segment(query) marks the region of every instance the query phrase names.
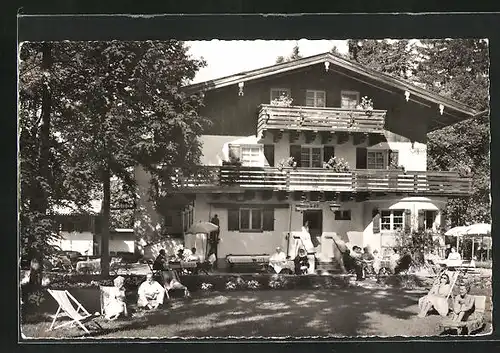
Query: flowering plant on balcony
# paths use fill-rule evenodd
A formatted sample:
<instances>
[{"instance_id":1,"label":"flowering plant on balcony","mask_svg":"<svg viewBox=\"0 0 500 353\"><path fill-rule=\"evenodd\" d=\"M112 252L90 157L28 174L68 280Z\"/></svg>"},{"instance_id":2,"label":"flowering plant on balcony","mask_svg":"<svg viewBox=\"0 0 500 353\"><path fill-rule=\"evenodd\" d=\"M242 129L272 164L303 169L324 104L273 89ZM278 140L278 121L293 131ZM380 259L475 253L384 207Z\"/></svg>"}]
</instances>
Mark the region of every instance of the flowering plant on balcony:
<instances>
[{"instance_id":1,"label":"flowering plant on balcony","mask_svg":"<svg viewBox=\"0 0 500 353\"><path fill-rule=\"evenodd\" d=\"M365 110L367 114L371 114L371 113L373 109L373 101L367 96L363 96L361 101L357 106L356 108L359 110Z\"/></svg>"},{"instance_id":2,"label":"flowering plant on balcony","mask_svg":"<svg viewBox=\"0 0 500 353\"><path fill-rule=\"evenodd\" d=\"M340 173L349 172L351 168L346 160L342 158L332 157L329 160L323 164L323 168L328 169L332 169L333 172Z\"/></svg>"},{"instance_id":3,"label":"flowering plant on balcony","mask_svg":"<svg viewBox=\"0 0 500 353\"><path fill-rule=\"evenodd\" d=\"M281 171L285 168L292 168L295 170L297 167L297 163L294 158L295 157L288 157L290 158L283 159L278 162L277 167L279 171Z\"/></svg>"},{"instance_id":4,"label":"flowering plant on balcony","mask_svg":"<svg viewBox=\"0 0 500 353\"><path fill-rule=\"evenodd\" d=\"M276 106L280 106L289 107L292 105L293 99L289 97L284 94L281 95L281 96L271 101L271 105Z\"/></svg>"},{"instance_id":5,"label":"flowering plant on balcony","mask_svg":"<svg viewBox=\"0 0 500 353\"><path fill-rule=\"evenodd\" d=\"M247 282L247 288L250 289L258 289L260 286L259 282L255 280L251 280Z\"/></svg>"},{"instance_id":6,"label":"flowering plant on balcony","mask_svg":"<svg viewBox=\"0 0 500 353\"><path fill-rule=\"evenodd\" d=\"M213 288L213 284L209 283L202 283L201 285L201 289L205 291L209 291Z\"/></svg>"}]
</instances>

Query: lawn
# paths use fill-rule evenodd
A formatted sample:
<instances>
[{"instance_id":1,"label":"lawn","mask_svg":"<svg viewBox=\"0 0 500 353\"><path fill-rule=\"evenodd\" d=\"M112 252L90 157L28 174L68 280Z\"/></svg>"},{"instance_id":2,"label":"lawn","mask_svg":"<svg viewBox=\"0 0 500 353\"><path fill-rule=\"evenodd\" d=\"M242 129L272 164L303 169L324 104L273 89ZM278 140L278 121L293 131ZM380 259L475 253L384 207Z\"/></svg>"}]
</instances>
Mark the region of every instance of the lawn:
<instances>
[{"instance_id":1,"label":"lawn","mask_svg":"<svg viewBox=\"0 0 500 353\"><path fill-rule=\"evenodd\" d=\"M366 283L361 286L352 288L325 290L290 290L272 291L268 290L218 293L195 293L192 299L174 299L163 309L157 312L137 313L131 318L113 322L98 319L104 330L92 332L92 336L102 338L160 338L191 337L237 337L262 336L266 337L309 336L431 336L440 334L438 326L441 318L435 314L421 320L416 315L418 309L417 302L419 297L426 293L422 290L409 290L379 287ZM46 310L45 317L23 325L22 332L28 338L71 338L82 337L82 331L75 328L47 331L50 325L50 319L46 315L50 310ZM491 330L489 325L484 332ZM91 312L95 308L86 308Z\"/></svg>"}]
</instances>

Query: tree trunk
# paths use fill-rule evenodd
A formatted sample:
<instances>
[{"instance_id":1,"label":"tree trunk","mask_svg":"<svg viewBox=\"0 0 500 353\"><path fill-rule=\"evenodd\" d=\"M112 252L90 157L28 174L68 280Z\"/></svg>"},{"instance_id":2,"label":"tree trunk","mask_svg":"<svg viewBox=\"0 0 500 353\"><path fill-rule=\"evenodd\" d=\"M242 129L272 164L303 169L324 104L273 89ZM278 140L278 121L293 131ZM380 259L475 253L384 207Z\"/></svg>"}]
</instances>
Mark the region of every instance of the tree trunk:
<instances>
[{"instance_id":1,"label":"tree trunk","mask_svg":"<svg viewBox=\"0 0 500 353\"><path fill-rule=\"evenodd\" d=\"M52 106L52 100L49 79L50 70L53 62L52 53L52 45L49 43L43 43L42 48L42 61L41 68L43 73L46 74L42 82L42 88L41 123L38 156L38 174L41 180L47 182L49 178L50 137L51 118ZM36 247L32 246L36 241L35 234L30 233L28 240L28 245L29 249L27 253L30 264L30 284L33 288L40 287L43 269L43 264L42 255ZM45 184L44 186L40 180L32 180L33 186L32 193L30 197L30 209L35 212L45 216L48 206L48 195Z\"/></svg>"},{"instance_id":2,"label":"tree trunk","mask_svg":"<svg viewBox=\"0 0 500 353\"><path fill-rule=\"evenodd\" d=\"M101 241L101 277L109 277L110 258L109 254L110 222L110 195L111 191L110 182L110 170L109 163L107 160L104 168L103 179L103 200L101 213L102 213Z\"/></svg>"}]
</instances>

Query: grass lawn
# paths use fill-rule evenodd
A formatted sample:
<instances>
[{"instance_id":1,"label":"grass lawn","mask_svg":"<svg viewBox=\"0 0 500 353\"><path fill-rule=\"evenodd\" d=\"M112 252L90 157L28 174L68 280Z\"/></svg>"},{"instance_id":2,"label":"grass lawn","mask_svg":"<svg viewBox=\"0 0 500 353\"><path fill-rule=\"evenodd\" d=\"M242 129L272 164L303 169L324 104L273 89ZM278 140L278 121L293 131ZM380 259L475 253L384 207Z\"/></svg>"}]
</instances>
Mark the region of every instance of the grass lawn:
<instances>
[{"instance_id":1,"label":"grass lawn","mask_svg":"<svg viewBox=\"0 0 500 353\"><path fill-rule=\"evenodd\" d=\"M238 337L261 336L267 337L308 336L355 336L366 335L389 336L431 336L440 334L438 327L441 319L436 313L423 319L417 318L418 307L417 302L419 297L426 293L422 290L408 290L376 287L367 283L354 288L323 290L309 290L255 291L216 293L195 293L191 300L175 299L168 303L166 308L155 312L139 313L130 318L113 322L98 319L103 328L102 331L93 330L92 336L102 338L163 338L186 337ZM44 313L45 317L22 325L22 332L28 338L74 338L83 336L83 331L76 328L61 329L54 331L47 331L50 325L50 319L45 315L56 313L53 311ZM490 332L490 325L482 332Z\"/></svg>"}]
</instances>

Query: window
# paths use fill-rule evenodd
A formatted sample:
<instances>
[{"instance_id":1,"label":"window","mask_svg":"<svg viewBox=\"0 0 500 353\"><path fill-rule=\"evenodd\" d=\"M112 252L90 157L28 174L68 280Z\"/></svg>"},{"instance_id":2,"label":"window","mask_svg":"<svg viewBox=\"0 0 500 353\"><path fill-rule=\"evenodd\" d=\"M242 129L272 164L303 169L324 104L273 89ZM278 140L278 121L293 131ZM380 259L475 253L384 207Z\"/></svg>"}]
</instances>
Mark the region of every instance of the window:
<instances>
[{"instance_id":1,"label":"window","mask_svg":"<svg viewBox=\"0 0 500 353\"><path fill-rule=\"evenodd\" d=\"M341 91L341 108L348 109L355 109L356 107L359 103L359 96L360 96L359 92L355 91Z\"/></svg>"},{"instance_id":2,"label":"window","mask_svg":"<svg viewBox=\"0 0 500 353\"><path fill-rule=\"evenodd\" d=\"M433 210L425 210L424 213L424 229L432 229L437 215L437 211Z\"/></svg>"},{"instance_id":3,"label":"window","mask_svg":"<svg viewBox=\"0 0 500 353\"><path fill-rule=\"evenodd\" d=\"M339 211L335 211L335 220L351 220L351 211L349 210L337 210Z\"/></svg>"},{"instance_id":4,"label":"window","mask_svg":"<svg viewBox=\"0 0 500 353\"><path fill-rule=\"evenodd\" d=\"M187 209L189 210L183 211L183 229L185 232L192 226L193 222L193 209L191 208Z\"/></svg>"},{"instance_id":5,"label":"window","mask_svg":"<svg viewBox=\"0 0 500 353\"><path fill-rule=\"evenodd\" d=\"M228 209L228 231L258 232L267 231L274 231L274 208L266 208L264 209L250 206L245 207Z\"/></svg>"},{"instance_id":6,"label":"window","mask_svg":"<svg viewBox=\"0 0 500 353\"><path fill-rule=\"evenodd\" d=\"M386 165L385 160L385 155L386 155L385 151L368 151L367 154L367 168L370 169L385 169Z\"/></svg>"},{"instance_id":7,"label":"window","mask_svg":"<svg viewBox=\"0 0 500 353\"><path fill-rule=\"evenodd\" d=\"M311 107L325 107L326 105L326 95L325 91L311 90L307 90L306 93L306 106Z\"/></svg>"},{"instance_id":8,"label":"window","mask_svg":"<svg viewBox=\"0 0 500 353\"><path fill-rule=\"evenodd\" d=\"M404 222L404 210L383 210L381 213L381 229L383 230L390 231L403 230Z\"/></svg>"},{"instance_id":9,"label":"window","mask_svg":"<svg viewBox=\"0 0 500 353\"><path fill-rule=\"evenodd\" d=\"M321 148L317 147L301 147L300 165L301 167L310 168L321 168L322 166L322 157Z\"/></svg>"},{"instance_id":10,"label":"window","mask_svg":"<svg viewBox=\"0 0 500 353\"><path fill-rule=\"evenodd\" d=\"M240 230L249 231L262 231L262 210L255 208L240 208Z\"/></svg>"},{"instance_id":11,"label":"window","mask_svg":"<svg viewBox=\"0 0 500 353\"><path fill-rule=\"evenodd\" d=\"M271 88L270 95L270 102L281 97L281 96L285 96L289 98L291 97L291 94L290 89L286 88Z\"/></svg>"},{"instance_id":12,"label":"window","mask_svg":"<svg viewBox=\"0 0 500 353\"><path fill-rule=\"evenodd\" d=\"M241 149L241 159L242 165L249 166L261 166L262 164L262 159L261 157L262 155L260 146L242 146Z\"/></svg>"}]
</instances>

